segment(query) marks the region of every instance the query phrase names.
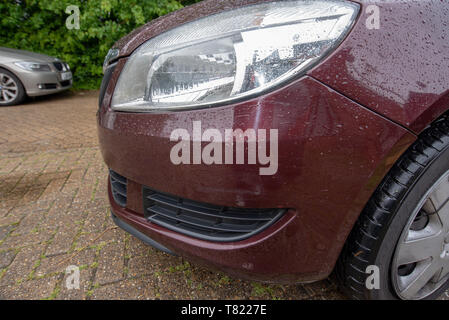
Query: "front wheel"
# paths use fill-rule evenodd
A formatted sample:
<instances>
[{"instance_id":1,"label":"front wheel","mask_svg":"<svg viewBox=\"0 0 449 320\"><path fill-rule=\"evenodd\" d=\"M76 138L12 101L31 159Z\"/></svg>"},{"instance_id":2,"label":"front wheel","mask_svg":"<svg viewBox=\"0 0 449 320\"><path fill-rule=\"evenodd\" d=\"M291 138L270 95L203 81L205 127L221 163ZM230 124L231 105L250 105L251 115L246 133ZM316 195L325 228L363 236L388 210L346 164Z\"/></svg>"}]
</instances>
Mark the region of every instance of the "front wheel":
<instances>
[{"instance_id":1,"label":"front wheel","mask_svg":"<svg viewBox=\"0 0 449 320\"><path fill-rule=\"evenodd\" d=\"M8 71L0 68L0 106L7 106L16 105L20 103L25 99L26 95L25 90L21 82L15 75Z\"/></svg>"},{"instance_id":2,"label":"front wheel","mask_svg":"<svg viewBox=\"0 0 449 320\"><path fill-rule=\"evenodd\" d=\"M357 299L434 299L440 296L449 286L449 116L445 116L428 128L394 166L377 189L362 213L348 240L337 264L337 274L344 291L351 297ZM375 281L372 276L378 276L377 286ZM376 274L370 270L378 270Z\"/></svg>"}]
</instances>

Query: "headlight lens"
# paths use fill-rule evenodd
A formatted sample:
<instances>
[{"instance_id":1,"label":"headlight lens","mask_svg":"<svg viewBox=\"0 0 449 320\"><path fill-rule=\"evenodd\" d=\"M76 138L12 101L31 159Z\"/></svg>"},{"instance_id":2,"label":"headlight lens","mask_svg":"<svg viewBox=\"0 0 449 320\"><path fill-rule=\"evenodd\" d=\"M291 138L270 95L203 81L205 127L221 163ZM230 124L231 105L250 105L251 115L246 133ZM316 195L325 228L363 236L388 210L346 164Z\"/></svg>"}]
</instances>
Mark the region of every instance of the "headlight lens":
<instances>
[{"instance_id":1,"label":"headlight lens","mask_svg":"<svg viewBox=\"0 0 449 320\"><path fill-rule=\"evenodd\" d=\"M116 87L112 102L112 108L116 110L139 111L163 110L202 107L226 102L260 93L276 86L303 72L324 56L342 40L349 30L359 10L359 5L350 2L313 0L275 2L253 5L206 17L180 26L162 34L146 42L131 55L122 72Z\"/></svg>"},{"instance_id":2,"label":"headlight lens","mask_svg":"<svg viewBox=\"0 0 449 320\"><path fill-rule=\"evenodd\" d=\"M34 62L17 62L14 64L25 70L30 71L51 71L51 69L49 65L47 64L38 63Z\"/></svg>"}]
</instances>

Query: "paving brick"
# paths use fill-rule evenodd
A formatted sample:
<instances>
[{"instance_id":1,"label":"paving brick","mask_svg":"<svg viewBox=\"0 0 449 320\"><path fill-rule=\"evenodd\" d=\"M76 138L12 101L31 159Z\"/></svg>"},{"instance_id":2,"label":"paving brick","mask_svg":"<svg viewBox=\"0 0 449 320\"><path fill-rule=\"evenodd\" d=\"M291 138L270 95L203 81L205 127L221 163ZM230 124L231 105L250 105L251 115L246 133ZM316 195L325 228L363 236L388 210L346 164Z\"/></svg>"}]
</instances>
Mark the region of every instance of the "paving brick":
<instances>
[{"instance_id":1,"label":"paving brick","mask_svg":"<svg viewBox=\"0 0 449 320\"><path fill-rule=\"evenodd\" d=\"M105 246L100 252L98 264L98 268L96 274L95 283L104 284L113 282L124 279L124 242L120 243L110 243Z\"/></svg>"},{"instance_id":2,"label":"paving brick","mask_svg":"<svg viewBox=\"0 0 449 320\"><path fill-rule=\"evenodd\" d=\"M149 246L137 238L133 236L130 236L129 238L128 253L134 256L142 255L146 253L149 248L147 247Z\"/></svg>"},{"instance_id":3,"label":"paving brick","mask_svg":"<svg viewBox=\"0 0 449 320\"><path fill-rule=\"evenodd\" d=\"M0 240L2 240L7 237L14 228L15 227L11 225L8 225L4 226L0 226Z\"/></svg>"},{"instance_id":4,"label":"paving brick","mask_svg":"<svg viewBox=\"0 0 449 320\"><path fill-rule=\"evenodd\" d=\"M15 250L7 250L9 251L4 251L0 252L0 269L6 268L7 267L11 264L16 254Z\"/></svg>"},{"instance_id":5,"label":"paving brick","mask_svg":"<svg viewBox=\"0 0 449 320\"><path fill-rule=\"evenodd\" d=\"M25 281L19 284L0 287L0 299L10 300L15 299L39 300L49 298L52 294L55 288L58 281L58 277L54 277L37 279L33 280Z\"/></svg>"},{"instance_id":6,"label":"paving brick","mask_svg":"<svg viewBox=\"0 0 449 320\"><path fill-rule=\"evenodd\" d=\"M65 273L66 268L70 266L76 266L80 268L88 268L94 263L95 259L95 250L91 249L88 249L78 252L47 257L41 259L40 263L35 272L35 276L38 277L50 274L57 273Z\"/></svg>"},{"instance_id":7,"label":"paving brick","mask_svg":"<svg viewBox=\"0 0 449 320\"><path fill-rule=\"evenodd\" d=\"M3 242L0 246L0 250L6 250L14 248L20 248L30 246L32 246L43 243L50 239L52 233L48 230L45 230L41 232L31 232L23 234L11 234L3 240Z\"/></svg>"},{"instance_id":8,"label":"paving brick","mask_svg":"<svg viewBox=\"0 0 449 320\"><path fill-rule=\"evenodd\" d=\"M92 285L91 280L93 276L94 271L91 267L86 269L81 269L80 271L79 288L74 288L69 279L70 274L64 273L64 277L61 283L60 291L56 299L63 300L85 300L88 296L88 292Z\"/></svg>"},{"instance_id":9,"label":"paving brick","mask_svg":"<svg viewBox=\"0 0 449 320\"><path fill-rule=\"evenodd\" d=\"M145 256L136 256L132 257L129 259L128 268L128 276L131 277L137 277L145 275L151 274L155 271L152 267L152 262L149 256L143 255Z\"/></svg>"},{"instance_id":10,"label":"paving brick","mask_svg":"<svg viewBox=\"0 0 449 320\"><path fill-rule=\"evenodd\" d=\"M74 224L60 227L57 231L46 251L46 255L55 255L65 253L67 253L71 247L74 241L78 231Z\"/></svg>"},{"instance_id":11,"label":"paving brick","mask_svg":"<svg viewBox=\"0 0 449 320\"><path fill-rule=\"evenodd\" d=\"M92 299L104 299L127 300L133 300L137 299L142 300L150 300L156 298L155 288L154 283L147 280L149 279L144 280L138 279L133 279L129 280L126 280L116 283L103 286L97 289L93 290Z\"/></svg>"},{"instance_id":12,"label":"paving brick","mask_svg":"<svg viewBox=\"0 0 449 320\"><path fill-rule=\"evenodd\" d=\"M6 271L3 276L0 280L0 286L13 285L20 280L26 280L39 260L44 246L42 245L35 245L35 246L23 248L19 252L15 257L12 263L7 267Z\"/></svg>"},{"instance_id":13,"label":"paving brick","mask_svg":"<svg viewBox=\"0 0 449 320\"><path fill-rule=\"evenodd\" d=\"M24 217L20 223L14 231L15 234L23 234L31 232L36 229L39 225L44 216L42 212L40 211L30 211L32 212L25 213Z\"/></svg>"}]
</instances>

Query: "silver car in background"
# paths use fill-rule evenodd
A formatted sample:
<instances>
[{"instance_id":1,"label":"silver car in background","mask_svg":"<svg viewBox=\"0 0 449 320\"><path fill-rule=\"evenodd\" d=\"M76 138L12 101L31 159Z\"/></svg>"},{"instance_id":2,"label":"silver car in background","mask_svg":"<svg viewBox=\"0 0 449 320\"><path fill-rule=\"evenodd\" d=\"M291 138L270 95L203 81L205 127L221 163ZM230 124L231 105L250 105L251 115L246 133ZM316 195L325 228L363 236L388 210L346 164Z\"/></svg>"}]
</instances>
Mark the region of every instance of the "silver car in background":
<instances>
[{"instance_id":1,"label":"silver car in background","mask_svg":"<svg viewBox=\"0 0 449 320\"><path fill-rule=\"evenodd\" d=\"M26 51L0 47L0 107L19 104L28 96L40 96L54 93L69 89L72 85L72 73L67 63L56 58L41 54Z\"/></svg>"}]
</instances>

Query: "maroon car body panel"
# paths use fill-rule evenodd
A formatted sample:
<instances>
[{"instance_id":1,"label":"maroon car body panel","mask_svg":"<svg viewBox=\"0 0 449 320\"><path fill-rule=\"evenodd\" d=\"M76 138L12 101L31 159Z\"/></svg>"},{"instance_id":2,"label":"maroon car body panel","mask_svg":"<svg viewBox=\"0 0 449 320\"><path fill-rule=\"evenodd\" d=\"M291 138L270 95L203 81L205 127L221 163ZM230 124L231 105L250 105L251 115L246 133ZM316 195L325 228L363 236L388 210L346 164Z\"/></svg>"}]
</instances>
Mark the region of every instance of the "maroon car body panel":
<instances>
[{"instance_id":1,"label":"maroon car body panel","mask_svg":"<svg viewBox=\"0 0 449 320\"><path fill-rule=\"evenodd\" d=\"M424 53L418 46L449 51L430 34L431 45L414 42L415 50L406 51L391 47L396 44L406 45L403 40L392 43L398 35L387 37L388 30L367 30L363 17L366 4L375 3L382 8L382 25L406 38L407 25L398 27L398 22L413 23L405 20L408 6L400 6L398 2L362 1L361 15L347 39L330 56L304 76L276 90L246 101L212 108L177 112L147 113L112 112L110 105L116 82L128 56L142 43L160 33L188 21L234 7L261 1L205 1L149 23L118 42L120 57L108 86L98 114L99 139L103 156L108 167L129 179L127 209L118 206L110 195L112 210L119 218L168 248L194 261L212 266L236 275L259 280L280 282L311 281L324 278L331 272L350 231L372 193L394 163L416 138L416 134L449 107L443 79L449 84L446 57L422 67L422 74L428 78L418 80L418 71L404 70L413 62L423 61ZM291 208L285 216L261 233L246 240L232 243L217 243L195 239L147 222L143 216L142 185L185 198L223 206L257 208ZM170 160L170 150L175 143L170 141L171 131L180 127L192 131L192 121L202 121L203 128L230 129L279 129L279 170L274 176L259 176L259 165L173 165ZM426 0L409 10L426 10ZM436 11L433 18L444 19ZM393 76L383 68L388 64Z\"/></svg>"},{"instance_id":2,"label":"maroon car body panel","mask_svg":"<svg viewBox=\"0 0 449 320\"><path fill-rule=\"evenodd\" d=\"M375 3L380 9L380 29L366 29L366 15L362 15L346 40L329 58L308 74L363 105L409 128L417 134L449 108L449 1L425 1L363 1L364 7L368 4Z\"/></svg>"},{"instance_id":3,"label":"maroon car body panel","mask_svg":"<svg viewBox=\"0 0 449 320\"><path fill-rule=\"evenodd\" d=\"M235 274L243 272L242 265L252 265L251 271L245 276L268 281L309 281L323 278L331 272L346 237L364 205L386 172L404 150L416 137L396 124L355 103L313 79L306 76L279 90L239 104L201 110L155 114L121 113L103 107L100 114L99 136L106 165L132 181L128 193L129 200L128 211L115 206L114 213L136 226L144 233L175 252L197 261L203 262ZM277 235L270 235L270 228L258 236L242 242L226 244L203 241L180 235L143 220L141 185L146 185L159 191L202 202L235 207L262 208L281 207L292 208L290 214L272 227L280 230ZM259 176L258 165L173 165L170 160L170 150L175 143L170 141L171 130L182 127L191 130L193 120L200 120L205 128L217 128L222 132L227 128L252 128L256 129L279 128L279 170L274 176ZM277 238L270 241L260 241L259 237ZM240 247L231 254L228 248ZM275 245L281 246L282 250L273 250ZM281 264L274 269L274 260Z\"/></svg>"}]
</instances>

